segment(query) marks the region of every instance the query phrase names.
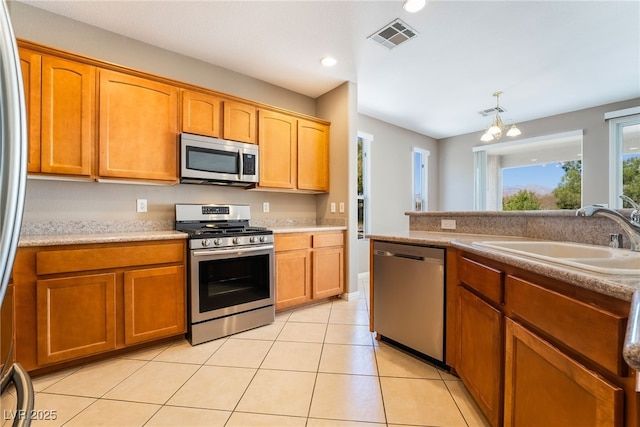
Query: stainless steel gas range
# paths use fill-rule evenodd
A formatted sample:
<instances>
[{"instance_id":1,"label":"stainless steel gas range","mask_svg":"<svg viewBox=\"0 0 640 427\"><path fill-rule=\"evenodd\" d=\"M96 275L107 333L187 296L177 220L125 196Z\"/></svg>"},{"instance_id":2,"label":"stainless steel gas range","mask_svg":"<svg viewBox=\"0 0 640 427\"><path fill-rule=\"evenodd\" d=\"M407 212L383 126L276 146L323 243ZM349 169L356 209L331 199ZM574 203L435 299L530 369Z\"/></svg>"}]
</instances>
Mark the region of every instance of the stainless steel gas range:
<instances>
[{"instance_id":1,"label":"stainless steel gas range","mask_svg":"<svg viewBox=\"0 0 640 427\"><path fill-rule=\"evenodd\" d=\"M188 233L188 319L188 340L194 345L271 323L275 316L274 299L274 259L273 232L265 228L250 226L250 209L248 205L190 204L176 204L176 230Z\"/></svg>"}]
</instances>

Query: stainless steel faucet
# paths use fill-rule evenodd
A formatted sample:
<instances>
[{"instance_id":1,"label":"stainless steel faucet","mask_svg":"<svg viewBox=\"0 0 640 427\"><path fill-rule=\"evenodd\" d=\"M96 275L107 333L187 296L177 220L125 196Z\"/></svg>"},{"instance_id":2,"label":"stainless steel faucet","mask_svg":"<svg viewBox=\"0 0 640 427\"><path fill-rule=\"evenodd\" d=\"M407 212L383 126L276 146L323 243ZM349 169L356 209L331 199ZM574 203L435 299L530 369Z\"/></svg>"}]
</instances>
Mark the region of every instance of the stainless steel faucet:
<instances>
[{"instance_id":1,"label":"stainless steel faucet","mask_svg":"<svg viewBox=\"0 0 640 427\"><path fill-rule=\"evenodd\" d=\"M588 216L601 215L609 218L616 222L626 232L629 237L631 250L634 251L640 252L640 224L628 219L617 211L600 205L591 205L580 208L576 211L576 215L585 217Z\"/></svg>"},{"instance_id":2,"label":"stainless steel faucet","mask_svg":"<svg viewBox=\"0 0 640 427\"><path fill-rule=\"evenodd\" d=\"M631 222L640 225L640 206L636 203L629 197L624 195L619 195L620 199L626 201L632 206L633 210L630 215L630 218Z\"/></svg>"}]
</instances>

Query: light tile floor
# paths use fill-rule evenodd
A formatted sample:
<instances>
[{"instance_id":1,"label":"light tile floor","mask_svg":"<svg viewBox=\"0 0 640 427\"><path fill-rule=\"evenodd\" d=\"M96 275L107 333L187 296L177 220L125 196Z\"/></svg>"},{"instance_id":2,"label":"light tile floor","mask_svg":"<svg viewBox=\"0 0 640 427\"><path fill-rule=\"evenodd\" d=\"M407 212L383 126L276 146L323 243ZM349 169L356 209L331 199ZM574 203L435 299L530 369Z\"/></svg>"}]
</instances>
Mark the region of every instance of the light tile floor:
<instances>
[{"instance_id":1,"label":"light tile floor","mask_svg":"<svg viewBox=\"0 0 640 427\"><path fill-rule=\"evenodd\" d=\"M55 415L55 420L36 420L32 426L229 426L370 426L420 426L467 427L488 425L462 383L454 376L375 339L368 329L368 281L360 282L360 298L352 301L338 300L278 315L273 324L193 347L184 340L34 379L36 393L35 416ZM15 397L11 392L2 396L3 426L11 425L9 408L15 408Z\"/></svg>"}]
</instances>

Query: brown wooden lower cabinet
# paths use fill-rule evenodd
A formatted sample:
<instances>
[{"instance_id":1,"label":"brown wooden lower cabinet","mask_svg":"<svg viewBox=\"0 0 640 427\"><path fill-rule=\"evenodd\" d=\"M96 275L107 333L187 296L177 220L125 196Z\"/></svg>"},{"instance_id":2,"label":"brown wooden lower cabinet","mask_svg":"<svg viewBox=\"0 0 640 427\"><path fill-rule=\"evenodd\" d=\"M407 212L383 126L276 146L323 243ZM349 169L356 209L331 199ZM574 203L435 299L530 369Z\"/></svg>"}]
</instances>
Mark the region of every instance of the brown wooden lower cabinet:
<instances>
[{"instance_id":1,"label":"brown wooden lower cabinet","mask_svg":"<svg viewBox=\"0 0 640 427\"><path fill-rule=\"evenodd\" d=\"M123 348L141 343L186 333L185 240L174 240L105 244L73 245L18 248L13 272L15 292L16 340L16 360L30 371Z\"/></svg>"},{"instance_id":2,"label":"brown wooden lower cabinet","mask_svg":"<svg viewBox=\"0 0 640 427\"><path fill-rule=\"evenodd\" d=\"M626 365L621 355L629 310L629 302L472 254L460 253L457 259L457 278L453 322L456 356L453 360L453 367L492 426L497 427L539 427L558 426L639 427L639 394L637 390L637 373Z\"/></svg>"},{"instance_id":3,"label":"brown wooden lower cabinet","mask_svg":"<svg viewBox=\"0 0 640 427\"><path fill-rule=\"evenodd\" d=\"M294 307L318 299L322 299L341 294L344 290L344 233L340 231L329 231L310 233L289 233L275 234L275 269L276 291L276 310Z\"/></svg>"},{"instance_id":4,"label":"brown wooden lower cabinet","mask_svg":"<svg viewBox=\"0 0 640 427\"><path fill-rule=\"evenodd\" d=\"M185 301L184 288L175 286L184 278L184 269L181 265L128 271L124 273L124 318L125 344L129 345L147 341L153 339L185 332Z\"/></svg>"},{"instance_id":5,"label":"brown wooden lower cabinet","mask_svg":"<svg viewBox=\"0 0 640 427\"><path fill-rule=\"evenodd\" d=\"M505 412L504 423L505 427L525 427L534 426L555 427L577 426L586 427L605 427L622 426L624 390L607 381L598 374L586 368L545 341L517 323L506 319L505 402Z\"/></svg>"},{"instance_id":6,"label":"brown wooden lower cabinet","mask_svg":"<svg viewBox=\"0 0 640 427\"><path fill-rule=\"evenodd\" d=\"M37 361L39 365L44 365L115 349L116 345L116 276L113 272L108 274L85 275L37 281Z\"/></svg>"},{"instance_id":7,"label":"brown wooden lower cabinet","mask_svg":"<svg viewBox=\"0 0 640 427\"><path fill-rule=\"evenodd\" d=\"M502 313L463 287L459 287L458 292L459 303L458 310L457 372L481 409L493 426L499 425L502 418L502 377L503 343L502 337L503 321Z\"/></svg>"},{"instance_id":8,"label":"brown wooden lower cabinet","mask_svg":"<svg viewBox=\"0 0 640 427\"><path fill-rule=\"evenodd\" d=\"M276 309L282 309L302 304L311 300L311 254L309 250L296 250L276 254L275 268L276 284Z\"/></svg>"}]
</instances>

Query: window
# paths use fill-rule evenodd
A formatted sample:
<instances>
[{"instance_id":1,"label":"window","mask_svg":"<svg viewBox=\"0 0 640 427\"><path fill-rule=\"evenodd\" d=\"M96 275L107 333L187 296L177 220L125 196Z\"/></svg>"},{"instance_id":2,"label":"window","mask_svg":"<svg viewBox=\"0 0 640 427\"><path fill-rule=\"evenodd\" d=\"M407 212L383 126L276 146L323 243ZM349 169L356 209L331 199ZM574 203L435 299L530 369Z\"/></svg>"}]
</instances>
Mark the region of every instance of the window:
<instances>
[{"instance_id":1,"label":"window","mask_svg":"<svg viewBox=\"0 0 640 427\"><path fill-rule=\"evenodd\" d=\"M428 211L428 187L427 183L428 171L428 157L431 153L426 150L414 147L412 151L412 189L412 211Z\"/></svg>"},{"instance_id":2,"label":"window","mask_svg":"<svg viewBox=\"0 0 640 427\"><path fill-rule=\"evenodd\" d=\"M475 171L475 195L474 206L475 210L538 210L577 209L582 205L582 130L488 145L474 147Z\"/></svg>"},{"instance_id":3,"label":"window","mask_svg":"<svg viewBox=\"0 0 640 427\"><path fill-rule=\"evenodd\" d=\"M369 229L368 225L370 216L369 209L369 177L370 163L369 158L370 144L373 139L373 136L359 132L357 140L357 194L358 216L358 238L362 240Z\"/></svg>"},{"instance_id":4,"label":"window","mask_svg":"<svg viewBox=\"0 0 640 427\"><path fill-rule=\"evenodd\" d=\"M610 172L609 205L614 208L632 208L630 204L621 200L618 196L623 194L629 197L637 203L640 202L640 107L637 107L605 114L605 119L609 120L610 140Z\"/></svg>"}]
</instances>

